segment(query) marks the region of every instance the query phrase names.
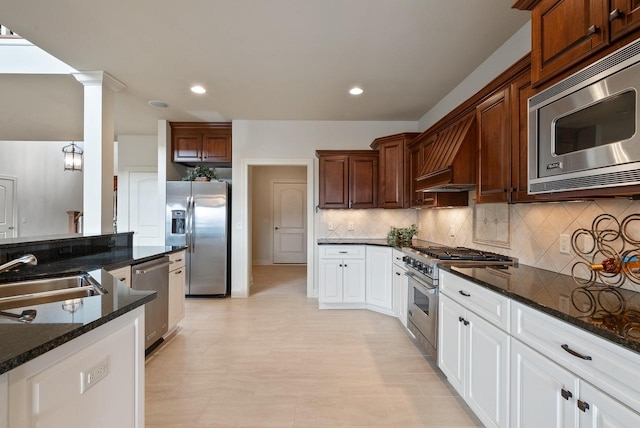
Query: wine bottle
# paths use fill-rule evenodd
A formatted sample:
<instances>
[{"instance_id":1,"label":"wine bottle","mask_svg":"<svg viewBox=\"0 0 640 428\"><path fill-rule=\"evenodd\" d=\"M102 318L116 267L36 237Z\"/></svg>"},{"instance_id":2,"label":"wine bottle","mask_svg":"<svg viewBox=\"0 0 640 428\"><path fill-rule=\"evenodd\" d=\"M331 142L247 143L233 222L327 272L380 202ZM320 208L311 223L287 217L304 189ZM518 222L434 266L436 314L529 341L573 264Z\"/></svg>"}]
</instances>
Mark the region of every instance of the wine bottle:
<instances>
[{"instance_id":1,"label":"wine bottle","mask_svg":"<svg viewBox=\"0 0 640 428\"><path fill-rule=\"evenodd\" d=\"M608 273L612 273L616 274L622 271L634 273L640 273L640 260L636 257L630 257L626 256L624 260L620 260L619 258L610 258L606 259L600 264L592 264L590 268L594 271L600 271Z\"/></svg>"}]
</instances>

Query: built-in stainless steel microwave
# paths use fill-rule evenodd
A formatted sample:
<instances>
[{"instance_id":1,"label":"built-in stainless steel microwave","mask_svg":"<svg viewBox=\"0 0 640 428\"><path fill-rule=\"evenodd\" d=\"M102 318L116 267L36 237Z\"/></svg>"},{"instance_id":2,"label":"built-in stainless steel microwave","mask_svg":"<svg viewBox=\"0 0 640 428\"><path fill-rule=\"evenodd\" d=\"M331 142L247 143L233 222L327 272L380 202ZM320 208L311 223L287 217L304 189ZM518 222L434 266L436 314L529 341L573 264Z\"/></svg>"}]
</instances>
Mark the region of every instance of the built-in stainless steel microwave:
<instances>
[{"instance_id":1,"label":"built-in stainless steel microwave","mask_svg":"<svg viewBox=\"0 0 640 428\"><path fill-rule=\"evenodd\" d=\"M640 185L640 135L637 130L640 119L639 97L640 89L640 39L633 42L530 98L528 132L529 179L528 188L530 194L633 185Z\"/></svg>"}]
</instances>

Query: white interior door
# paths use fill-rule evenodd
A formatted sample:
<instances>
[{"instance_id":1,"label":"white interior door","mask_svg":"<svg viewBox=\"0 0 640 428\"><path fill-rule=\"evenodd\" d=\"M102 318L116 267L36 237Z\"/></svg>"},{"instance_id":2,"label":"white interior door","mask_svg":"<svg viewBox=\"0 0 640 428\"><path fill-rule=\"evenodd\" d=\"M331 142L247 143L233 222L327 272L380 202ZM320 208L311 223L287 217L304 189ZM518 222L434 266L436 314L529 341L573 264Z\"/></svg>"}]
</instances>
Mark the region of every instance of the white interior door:
<instances>
[{"instance_id":1,"label":"white interior door","mask_svg":"<svg viewBox=\"0 0 640 428\"><path fill-rule=\"evenodd\" d=\"M160 217L157 207L159 206L158 183L158 176L157 172L130 172L129 179L129 230L135 232L133 236L133 245L149 246L158 245L164 245L160 243Z\"/></svg>"},{"instance_id":2,"label":"white interior door","mask_svg":"<svg viewBox=\"0 0 640 428\"><path fill-rule=\"evenodd\" d=\"M17 236L17 230L15 222L15 196L16 198L15 189L15 179L11 178L6 178L0 177L0 239L12 238Z\"/></svg>"},{"instance_id":3,"label":"white interior door","mask_svg":"<svg viewBox=\"0 0 640 428\"><path fill-rule=\"evenodd\" d=\"M274 229L273 240L274 244L273 259L274 264L301 264L306 263L306 187L306 183L282 182L273 182L273 209Z\"/></svg>"}]
</instances>

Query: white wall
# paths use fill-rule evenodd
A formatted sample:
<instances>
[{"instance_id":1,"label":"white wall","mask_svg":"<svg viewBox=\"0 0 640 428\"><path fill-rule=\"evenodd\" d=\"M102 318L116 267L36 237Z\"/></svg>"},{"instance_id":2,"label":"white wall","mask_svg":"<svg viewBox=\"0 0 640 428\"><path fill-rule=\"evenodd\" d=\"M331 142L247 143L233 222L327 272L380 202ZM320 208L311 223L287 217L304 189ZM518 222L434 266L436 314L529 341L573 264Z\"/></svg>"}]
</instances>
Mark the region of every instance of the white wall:
<instances>
[{"instance_id":1,"label":"white wall","mask_svg":"<svg viewBox=\"0 0 640 428\"><path fill-rule=\"evenodd\" d=\"M306 168L301 166L268 166L256 166L251 168L251 193L250 195L252 216L251 221L252 228L251 232L252 264L257 265L269 265L273 263L273 233L272 198L272 182L279 180L298 180L302 182L306 182Z\"/></svg>"},{"instance_id":2,"label":"white wall","mask_svg":"<svg viewBox=\"0 0 640 428\"><path fill-rule=\"evenodd\" d=\"M17 177L18 231L19 237L47 235L68 233L68 210L82 211L83 173L74 171L64 171L62 148L71 142L54 142L42 141L34 142L22 141L18 142L0 141L0 175ZM77 144L82 147L82 143Z\"/></svg>"},{"instance_id":3,"label":"white wall","mask_svg":"<svg viewBox=\"0 0 640 428\"><path fill-rule=\"evenodd\" d=\"M232 295L236 297L247 297L251 266L247 263L251 260L248 230L250 223L250 212L248 208L248 188L247 177L250 164L275 159L291 160L293 164L300 161L313 161L314 168L311 185L315 193L307 196L313 199L313 206L317 205L317 161L315 157L315 149L367 149L375 138L402 132L416 132L418 123L412 121L398 122L361 122L339 121L256 121L238 120L233 122L233 189L232 214ZM314 243L317 237L315 233L316 228L315 221L313 225L309 224L309 235Z\"/></svg>"},{"instance_id":4,"label":"white wall","mask_svg":"<svg viewBox=\"0 0 640 428\"><path fill-rule=\"evenodd\" d=\"M508 40L455 88L441 100L418 121L418 131L422 132L434 124L489 83L496 77L525 55L531 51L531 22L529 21Z\"/></svg>"}]
</instances>

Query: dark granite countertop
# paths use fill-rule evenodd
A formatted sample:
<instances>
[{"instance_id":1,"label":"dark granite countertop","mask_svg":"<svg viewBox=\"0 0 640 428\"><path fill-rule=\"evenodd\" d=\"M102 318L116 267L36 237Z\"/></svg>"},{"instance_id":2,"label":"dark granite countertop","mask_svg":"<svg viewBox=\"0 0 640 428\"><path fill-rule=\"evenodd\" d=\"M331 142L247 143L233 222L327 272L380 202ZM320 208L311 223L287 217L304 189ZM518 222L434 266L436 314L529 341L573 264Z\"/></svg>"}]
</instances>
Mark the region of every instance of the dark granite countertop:
<instances>
[{"instance_id":1,"label":"dark granite countertop","mask_svg":"<svg viewBox=\"0 0 640 428\"><path fill-rule=\"evenodd\" d=\"M26 309L36 309L37 315L33 322L25 325L0 316L0 375L53 349L154 299L157 293L150 291L133 290L100 268L114 269L131 264L140 263L161 255L183 250L185 247L157 247L115 248L108 252L49 262L0 274L3 282L19 279L28 279L64 273L79 272L87 272L107 290L106 294L81 298L82 305L73 313L62 308L62 302L56 302L8 309L4 311L19 314Z\"/></svg>"},{"instance_id":2,"label":"dark granite countertop","mask_svg":"<svg viewBox=\"0 0 640 428\"><path fill-rule=\"evenodd\" d=\"M380 239L317 239L317 245L364 245L383 246L395 248L401 250L404 245L394 242L388 241L385 237ZM438 245L431 242L417 239L413 239L410 245L429 247L427 246Z\"/></svg>"},{"instance_id":3,"label":"dark granite countertop","mask_svg":"<svg viewBox=\"0 0 640 428\"><path fill-rule=\"evenodd\" d=\"M640 293L620 288L613 288L596 285L584 288L575 283L572 277L546 270L523 265L505 268L463 267L445 265L440 268L450 272L573 325L640 354Z\"/></svg>"}]
</instances>

